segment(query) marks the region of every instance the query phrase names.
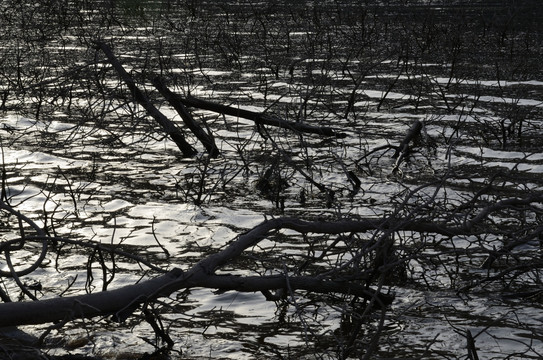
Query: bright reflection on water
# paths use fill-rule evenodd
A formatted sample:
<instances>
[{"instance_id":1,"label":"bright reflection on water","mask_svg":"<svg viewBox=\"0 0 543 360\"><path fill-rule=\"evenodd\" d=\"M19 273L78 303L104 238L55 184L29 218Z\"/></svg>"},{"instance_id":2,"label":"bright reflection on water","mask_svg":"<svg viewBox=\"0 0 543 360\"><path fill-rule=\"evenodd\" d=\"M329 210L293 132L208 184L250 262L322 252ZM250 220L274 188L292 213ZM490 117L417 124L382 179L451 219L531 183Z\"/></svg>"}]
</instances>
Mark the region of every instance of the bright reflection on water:
<instances>
[{"instance_id":1,"label":"bright reflection on water","mask_svg":"<svg viewBox=\"0 0 543 360\"><path fill-rule=\"evenodd\" d=\"M496 79L496 72L471 68L490 55L474 47L459 60L464 67L457 74L445 54L423 53L420 58L399 58L392 46L379 49L378 38L396 39L383 24L399 14L379 4L365 8L352 5L359 2L339 2L323 13L313 1L291 14L273 11L266 3L230 2L229 6L211 2L133 1L125 0L111 19L105 15L109 1L77 13L85 25L80 35L72 23L61 37L54 31L48 47L52 59L42 59L33 51L25 61L51 61L43 77L22 79L30 94L8 97L0 131L8 195L16 207L41 226L54 227L55 233L66 237L112 244L146 258L164 269L188 269L202 258L223 248L241 233L274 216L297 216L313 219L362 216L378 218L394 209L395 196L449 171L470 176L451 179L436 199L454 210L498 172L516 168L520 175L499 185L513 195L542 192L541 120L543 83L528 73L509 80ZM480 252L468 257L479 244L479 237L458 236L448 240L437 236L406 262L411 280L390 286L397 298L385 317L377 354L385 358L466 357L465 331L473 332L481 359L516 353L535 358L543 349L538 328L543 317L539 299L505 301L492 287L457 295L455 290L486 274L479 266L484 259ZM161 304L162 320L174 342L175 358L335 358L353 330L353 320L341 316L348 304L335 297L298 292L288 305L266 301L262 293L223 292L200 288L174 293ZM91 52L87 40L99 36L118 46L115 51L140 84L155 75L167 76L176 91L257 111L267 110L289 120L338 127L349 135L343 140L301 135L269 128L269 140L248 120L194 110L196 119L207 124L224 156L209 160L193 136L188 139L201 153L193 159L182 159L178 150L145 115L107 65L92 63L103 54ZM105 321L76 321L48 337L49 354L79 353L114 358L154 351L155 335L138 313L121 326ZM59 257L50 252L43 267L23 279L29 283L40 282L45 296L57 296L71 284L64 296L102 289L101 269L94 263L95 280L89 285L86 281L89 252L67 246ZM219 273L241 275L282 273L303 261L309 243L297 233L284 231L269 237ZM399 141L414 120L424 121L424 140L398 178L390 173L395 161L388 155L376 156L359 171L361 191L353 195L344 171L370 150ZM254 189L261 173L277 162L291 185L284 192L284 212ZM156 274L128 259L117 258L113 289ZM327 208L327 199L280 155L285 152L298 167L336 191L336 203ZM374 313L362 324L358 347L363 348L375 333L380 313ZM502 136L516 114L524 117L522 139ZM58 78L75 86L49 84L43 95L32 91L30 85ZM17 269L35 257L34 248L26 248L15 258ZM352 254L348 252L323 259L318 266L351 261ZM481 246L491 250L504 241L500 236L488 235ZM538 270L515 279L524 284L539 284ZM90 65L75 76L63 75L74 63ZM164 102L159 109L169 118L180 122L177 113ZM431 8L430 14L446 19L452 8ZM404 241L415 248L422 239L406 232ZM494 5L469 8L484 18ZM334 237L307 237L317 243L332 244ZM434 185L420 192L421 198L430 197L436 189ZM415 24L422 8L408 7ZM24 328L39 337L46 326ZM266 9L267 18L255 18L255 9ZM442 256L460 248L466 251L460 256ZM526 244L526 253L541 251L534 244ZM423 48L422 37L408 45ZM146 82L146 88L155 100L160 98ZM299 199L302 188L308 196L304 205ZM290 8L290 2L277 2L280 9ZM337 247L347 248L352 245L342 240ZM14 283L5 284L9 291L16 291ZM14 236L6 227L1 236ZM127 22L121 27L114 16Z\"/></svg>"}]
</instances>

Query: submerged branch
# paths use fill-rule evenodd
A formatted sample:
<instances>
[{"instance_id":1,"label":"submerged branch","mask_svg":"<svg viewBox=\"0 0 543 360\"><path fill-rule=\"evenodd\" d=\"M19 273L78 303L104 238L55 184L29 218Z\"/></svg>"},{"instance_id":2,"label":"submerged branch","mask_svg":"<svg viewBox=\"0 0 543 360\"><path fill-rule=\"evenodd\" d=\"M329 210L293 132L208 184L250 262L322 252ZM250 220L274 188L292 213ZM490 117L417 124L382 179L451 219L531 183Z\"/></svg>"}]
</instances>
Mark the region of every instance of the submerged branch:
<instances>
[{"instance_id":1,"label":"submerged branch","mask_svg":"<svg viewBox=\"0 0 543 360\"><path fill-rule=\"evenodd\" d=\"M199 126L183 104L182 99L179 95L174 93L165 85L161 79L157 77L152 80L153 84L178 113L185 124L204 146L211 157L219 157L220 152L212 136L208 134Z\"/></svg>"},{"instance_id":2,"label":"submerged branch","mask_svg":"<svg viewBox=\"0 0 543 360\"><path fill-rule=\"evenodd\" d=\"M186 106L194 107L219 113L243 118L254 121L258 125L267 125L296 131L306 133L310 133L341 138L348 136L346 134L328 127L320 127L298 122L292 122L285 120L263 113L232 107L233 106L224 105L201 99L199 99L189 95L186 99L178 99Z\"/></svg>"},{"instance_id":3,"label":"submerged branch","mask_svg":"<svg viewBox=\"0 0 543 360\"><path fill-rule=\"evenodd\" d=\"M201 260L186 272L176 269L154 279L117 289L84 295L28 302L8 303L0 304L0 327L18 325L70 320L74 318L112 315L119 320L125 319L139 306L184 288L203 287L242 291L265 291L289 288L321 293L342 293L376 301L379 305L389 305L393 300L393 296L361 285L355 281L339 281L333 278L302 276L288 276L284 274L272 276L246 276L216 275L215 273L220 267L233 261L246 250L255 245L272 233L286 228L304 234L310 233L331 234L356 233L377 230L397 231L406 230L418 232L441 234L447 236L472 234L492 213L512 207L525 206L543 201L543 195L534 195L523 199L506 199L483 208L469 220L460 226L451 227L444 224L413 220L409 221L399 221L391 218L375 219L343 220L331 222L319 221L308 221L289 217L267 220L239 236L224 249Z\"/></svg>"},{"instance_id":4,"label":"submerged branch","mask_svg":"<svg viewBox=\"0 0 543 360\"><path fill-rule=\"evenodd\" d=\"M154 106L141 90L137 87L133 79L118 60L109 46L103 42L97 41L95 43L97 47L103 51L111 64L128 87L135 99L147 112L151 116L152 116L163 129L168 136L174 141L185 157L190 157L195 155L196 151L185 139L180 129Z\"/></svg>"},{"instance_id":5,"label":"submerged branch","mask_svg":"<svg viewBox=\"0 0 543 360\"><path fill-rule=\"evenodd\" d=\"M284 289L288 286L290 290L305 290L316 293L341 293L360 297L369 300L374 298L380 307L384 307L392 303L394 296L390 294L385 294L351 281L343 281L325 280L309 276L288 276L283 275L263 276L249 276L245 277L230 275L207 276L200 284L201 286L223 290L234 290L244 292L250 292L263 291L278 289Z\"/></svg>"}]
</instances>

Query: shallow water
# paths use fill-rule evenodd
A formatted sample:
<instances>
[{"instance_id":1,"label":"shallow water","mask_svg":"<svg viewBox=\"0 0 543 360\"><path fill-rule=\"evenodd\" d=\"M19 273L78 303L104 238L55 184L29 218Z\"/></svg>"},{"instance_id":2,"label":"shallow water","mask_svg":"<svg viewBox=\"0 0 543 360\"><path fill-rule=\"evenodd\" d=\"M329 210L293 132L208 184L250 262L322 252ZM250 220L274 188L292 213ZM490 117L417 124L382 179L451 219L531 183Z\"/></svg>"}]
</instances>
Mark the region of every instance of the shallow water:
<instances>
[{"instance_id":1,"label":"shallow water","mask_svg":"<svg viewBox=\"0 0 543 360\"><path fill-rule=\"evenodd\" d=\"M349 134L345 139L330 139L267 128L268 139L248 120L196 110L192 113L212 131L223 156L212 160L201 154L187 160L131 99L113 71L103 64L83 70L76 78L62 76L48 88L39 114L36 110L39 93L9 98L0 129L8 195L21 212L65 237L110 243L151 260L163 269L188 269L204 256L217 252L245 231L274 216L295 216L308 219L379 218L397 209L407 191L451 173L452 177L419 191L411 200L414 206L427 200L439 205L429 207L439 221L502 173L495 192L480 196L488 201L542 192L541 114L543 87L538 68L524 75L527 79L497 79L494 73L467 71L476 64L466 60L459 72L436 54L435 59L399 60L391 42L391 55L375 49L372 35L364 54L351 53L348 46L359 43L358 21L341 24L332 12L315 12L320 18L269 11L269 18L260 18L251 11L235 13L240 4L215 11L200 9L186 21L190 9L181 7L171 13L128 18L137 25L111 25L101 37L111 40L137 80L148 82L147 72L167 76L178 92L258 111L267 110L286 119L336 127ZM486 255L478 249L501 244L500 236L419 237L406 231L398 233L398 245L406 245L409 280L389 287L397 299L385 314L376 356L403 358L461 357L466 355L465 330L473 332L480 358L498 358L505 354L536 358L543 350L538 328L542 313L539 299L504 301L501 286L484 284L467 293L457 290L489 273L479 268ZM349 303L340 297L298 293L287 304L269 302L259 293L218 292L199 288L174 293L161 305L162 321L174 341L173 358L336 358L352 329L352 322L342 316ZM46 351L50 354L78 353L113 358L153 351L156 340L149 325L136 315L120 326L103 319L99 321L76 321L48 336ZM43 267L24 279L27 283L41 282L43 296L56 296L73 281L68 295L102 288L99 265L88 265L89 253L78 247L64 247L61 258L50 252ZM309 240L291 231L282 231L264 240L246 255L219 272L240 275L271 273L293 269L307 256ZM383 151L364 156L379 146L399 143L415 119L424 122L423 136L409 162L401 165L399 173L392 173L395 160ZM104 57L83 46L85 39L68 36L78 28L71 25L61 47L50 47L51 74L65 73L68 50L78 54L78 64ZM283 192L284 210L254 189L259 177L274 164L291 185ZM111 288L130 284L155 274L129 260L118 258ZM349 247L366 243L372 235L361 235L351 243L339 242L340 253L324 258L320 267L351 261L353 253ZM362 350L376 332L379 311L359 325L363 334L355 345ZM522 136L503 137L502 128L516 114L524 115ZM336 196L331 205L298 169L335 191ZM538 267L510 282L532 287L540 285ZM380 37L392 39L383 33L387 17L376 17L368 25ZM64 86L63 80L74 87L74 99L52 99ZM360 191L354 193L345 171L353 169L361 181ZM35 253L31 247L18 254L16 266L22 266ZM165 102L159 108L171 120L180 118ZM334 236L313 236L319 244L332 244ZM34 335L42 334L45 326L23 328ZM90 37L99 15L84 29ZM15 236L6 221L2 236ZM86 282L89 267L96 275L91 285ZM15 284L5 279L3 286L16 293ZM496 223L514 222L504 214ZM522 257L537 249L529 244ZM302 188L307 198L303 205L299 199ZM203 153L195 138L188 140Z\"/></svg>"}]
</instances>

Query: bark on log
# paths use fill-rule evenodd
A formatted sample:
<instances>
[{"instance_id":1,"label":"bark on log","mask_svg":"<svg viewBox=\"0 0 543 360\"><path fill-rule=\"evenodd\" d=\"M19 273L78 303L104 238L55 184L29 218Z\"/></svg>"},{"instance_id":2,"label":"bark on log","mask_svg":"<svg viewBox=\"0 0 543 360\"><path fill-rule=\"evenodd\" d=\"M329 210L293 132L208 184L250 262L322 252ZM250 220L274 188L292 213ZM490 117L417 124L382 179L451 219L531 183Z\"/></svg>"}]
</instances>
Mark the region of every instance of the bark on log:
<instances>
[{"instance_id":1,"label":"bark on log","mask_svg":"<svg viewBox=\"0 0 543 360\"><path fill-rule=\"evenodd\" d=\"M345 133L339 132L331 128L314 126L303 123L292 122L277 118L264 113L241 109L226 105L224 105L201 99L196 98L192 96L189 96L180 100L183 104L190 107L194 107L219 113L243 118L254 121L258 125L268 125L300 132L317 134L327 136L332 136L340 138L343 138L347 136Z\"/></svg>"},{"instance_id":2,"label":"bark on log","mask_svg":"<svg viewBox=\"0 0 543 360\"><path fill-rule=\"evenodd\" d=\"M98 48L102 50L113 67L130 90L134 98L147 112L151 116L158 122L165 132L176 144L183 154L184 157L190 157L196 155L196 151L185 139L183 134L179 128L156 108L151 102L137 86L132 78L117 59L108 45L99 41L94 42Z\"/></svg>"},{"instance_id":3,"label":"bark on log","mask_svg":"<svg viewBox=\"0 0 543 360\"><path fill-rule=\"evenodd\" d=\"M164 275L148 281L108 291L76 296L54 298L30 302L13 302L0 304L0 327L37 324L82 318L89 318L97 316L104 316L117 313L125 309L129 309L149 299L167 295L159 293L160 289L177 278L181 271L177 269Z\"/></svg>"},{"instance_id":4,"label":"bark on log","mask_svg":"<svg viewBox=\"0 0 543 360\"><path fill-rule=\"evenodd\" d=\"M181 117L186 126L187 126L203 145L211 157L218 157L220 153L219 149L218 149L212 136L206 133L196 122L183 104L180 95L174 93L168 89L159 77L153 79L153 84Z\"/></svg>"}]
</instances>

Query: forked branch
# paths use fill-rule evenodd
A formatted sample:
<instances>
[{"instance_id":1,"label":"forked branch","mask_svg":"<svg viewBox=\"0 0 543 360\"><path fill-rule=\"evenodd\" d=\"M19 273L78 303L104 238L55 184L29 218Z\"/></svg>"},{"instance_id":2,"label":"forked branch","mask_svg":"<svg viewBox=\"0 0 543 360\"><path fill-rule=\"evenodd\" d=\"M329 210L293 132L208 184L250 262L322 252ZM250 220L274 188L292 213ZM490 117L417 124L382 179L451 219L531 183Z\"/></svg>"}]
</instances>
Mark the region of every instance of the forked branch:
<instances>
[{"instance_id":1,"label":"forked branch","mask_svg":"<svg viewBox=\"0 0 543 360\"><path fill-rule=\"evenodd\" d=\"M184 136L180 129L154 106L150 100L137 86L134 80L118 60L109 46L103 42L97 41L95 43L98 48L102 50L113 67L130 90L134 98L147 112L151 116L152 116L163 129L168 136L174 141L185 157L190 157L196 155L196 150L186 141Z\"/></svg>"},{"instance_id":2,"label":"forked branch","mask_svg":"<svg viewBox=\"0 0 543 360\"><path fill-rule=\"evenodd\" d=\"M221 267L232 262L246 250L254 246L271 234L282 229L289 229L304 234L312 233L327 234L358 233L374 230L411 231L425 233L435 233L447 236L472 234L492 213L513 207L524 206L543 202L543 195L534 195L524 199L509 199L501 201L482 209L463 225L451 227L446 224L432 223L424 221L400 221L389 218L345 220L331 222L321 221L306 221L295 218L278 218L265 221L239 236L226 248L201 260L185 273L179 269L174 269L163 275L147 281L113 290L84 295L42 300L38 301L0 304L0 327L68 320L80 317L89 317L111 315L120 320L124 319L140 306L184 288L204 287L251 292L284 289L300 289L312 292L325 293L331 292L357 296L365 299L372 300L381 305L389 305L394 299L393 295L380 292L353 281L339 281L333 278L302 276L291 276L284 274L269 276L235 276L215 274Z\"/></svg>"}]
</instances>

